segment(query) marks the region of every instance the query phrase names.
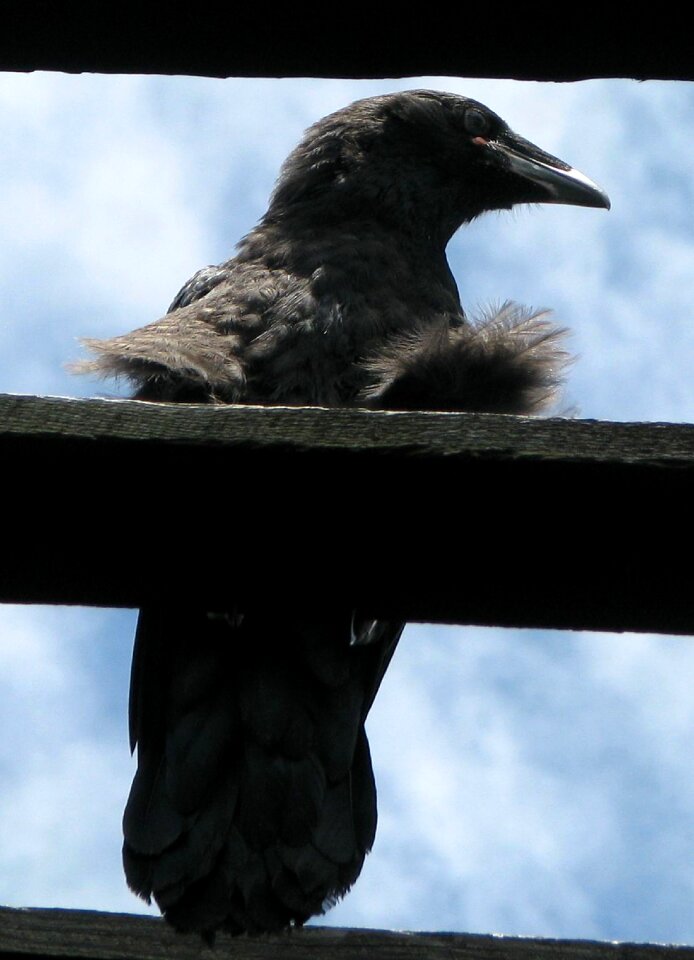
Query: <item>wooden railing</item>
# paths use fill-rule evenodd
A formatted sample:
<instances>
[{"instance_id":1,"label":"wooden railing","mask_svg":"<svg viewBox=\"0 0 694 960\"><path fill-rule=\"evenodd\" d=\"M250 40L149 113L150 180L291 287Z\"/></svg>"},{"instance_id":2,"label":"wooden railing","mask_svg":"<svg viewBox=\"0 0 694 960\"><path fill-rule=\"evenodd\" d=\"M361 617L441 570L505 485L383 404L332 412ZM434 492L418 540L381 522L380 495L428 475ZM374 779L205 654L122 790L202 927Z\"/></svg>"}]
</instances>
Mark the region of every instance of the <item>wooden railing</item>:
<instances>
[{"instance_id":1,"label":"wooden railing","mask_svg":"<svg viewBox=\"0 0 694 960\"><path fill-rule=\"evenodd\" d=\"M239 960L420 960L694 960L694 948L687 947L443 933L404 933L363 929L306 928L284 934L234 938L220 933L213 949L206 947L195 937L177 935L161 920L149 917L66 910L12 910L0 908L0 958L68 958L96 960L212 960L229 957Z\"/></svg>"},{"instance_id":2,"label":"wooden railing","mask_svg":"<svg viewBox=\"0 0 694 960\"><path fill-rule=\"evenodd\" d=\"M694 633L692 494L694 487L694 426L551 420L451 413L383 412L349 409L159 405L134 402L0 396L0 451L6 507L11 514L0 553L0 601L136 606L174 594L209 604L287 602L316 606L356 606L373 615L431 622Z\"/></svg>"}]
</instances>

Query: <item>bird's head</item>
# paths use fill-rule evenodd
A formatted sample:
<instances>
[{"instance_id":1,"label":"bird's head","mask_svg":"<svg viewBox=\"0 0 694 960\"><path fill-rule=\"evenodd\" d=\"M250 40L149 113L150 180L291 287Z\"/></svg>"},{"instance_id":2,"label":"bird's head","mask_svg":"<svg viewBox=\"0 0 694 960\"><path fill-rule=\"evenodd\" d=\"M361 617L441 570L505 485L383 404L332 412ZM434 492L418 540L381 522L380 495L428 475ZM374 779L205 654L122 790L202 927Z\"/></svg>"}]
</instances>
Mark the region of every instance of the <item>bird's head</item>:
<instances>
[{"instance_id":1,"label":"bird's head","mask_svg":"<svg viewBox=\"0 0 694 960\"><path fill-rule=\"evenodd\" d=\"M610 208L608 196L582 173L514 133L500 117L479 102L456 95L425 90L415 90L360 100L314 124L285 162L267 214L270 219L287 216L320 220L372 218L408 232L421 232L445 243L460 225L489 210L507 209L522 203L558 203Z\"/></svg>"}]
</instances>

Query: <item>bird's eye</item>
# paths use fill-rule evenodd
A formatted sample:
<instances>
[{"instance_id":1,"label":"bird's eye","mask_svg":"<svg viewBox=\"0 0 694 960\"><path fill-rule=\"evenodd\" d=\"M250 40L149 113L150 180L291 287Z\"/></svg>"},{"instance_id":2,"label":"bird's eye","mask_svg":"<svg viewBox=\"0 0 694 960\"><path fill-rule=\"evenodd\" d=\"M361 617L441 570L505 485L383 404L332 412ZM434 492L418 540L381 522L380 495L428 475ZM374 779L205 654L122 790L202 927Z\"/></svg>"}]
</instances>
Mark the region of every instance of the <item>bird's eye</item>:
<instances>
[{"instance_id":1,"label":"bird's eye","mask_svg":"<svg viewBox=\"0 0 694 960\"><path fill-rule=\"evenodd\" d=\"M466 131L473 136L485 136L489 131L489 121L486 115L480 110L474 107L468 109L465 113L465 117L464 122Z\"/></svg>"}]
</instances>

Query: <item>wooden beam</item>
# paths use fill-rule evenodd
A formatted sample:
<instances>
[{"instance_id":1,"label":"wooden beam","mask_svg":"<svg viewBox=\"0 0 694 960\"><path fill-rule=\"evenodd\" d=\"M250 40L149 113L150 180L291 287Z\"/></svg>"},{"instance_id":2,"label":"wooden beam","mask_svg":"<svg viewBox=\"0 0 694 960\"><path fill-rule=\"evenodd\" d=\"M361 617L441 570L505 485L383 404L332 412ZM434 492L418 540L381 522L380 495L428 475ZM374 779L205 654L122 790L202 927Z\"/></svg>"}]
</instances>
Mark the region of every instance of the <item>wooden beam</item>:
<instances>
[{"instance_id":1,"label":"wooden beam","mask_svg":"<svg viewBox=\"0 0 694 960\"><path fill-rule=\"evenodd\" d=\"M5 508L0 566L0 601L135 606L173 598L219 610L231 605L358 606L367 613L413 620L540 627L694 633L692 494L694 487L694 426L549 420L467 414L237 406L213 407L0 396L0 444Z\"/></svg>"},{"instance_id":2,"label":"wooden beam","mask_svg":"<svg viewBox=\"0 0 694 960\"><path fill-rule=\"evenodd\" d=\"M50 909L15 910L0 907L0 960L16 960L20 957L51 958L64 957L103 960L213 960L231 955L237 960L306 960L361 960L365 957L387 960L556 960L694 960L694 947L477 935L451 933L407 933L367 930L311 927L285 934L235 938L219 934L215 949L206 948L196 937L177 935L159 919L129 915Z\"/></svg>"},{"instance_id":3,"label":"wooden beam","mask_svg":"<svg viewBox=\"0 0 694 960\"><path fill-rule=\"evenodd\" d=\"M274 7L270 15L264 7L249 5L171 5L163 17L160 4L145 1L129 6L107 0L94 4L48 0L3 0L0 36L0 70L183 74L207 76L295 76L352 77L442 76L511 77L518 79L571 80L598 77L694 79L686 8L668 9L667 16L654 17L648 7L630 7L627 30L622 9L602 10L598 18L588 10L570 11L565 18L548 18L543 9L535 13L526 5L507 5L502 16L488 5L460 5L423 12L418 8L397 13L353 10L334 29L322 18L300 13L294 7Z\"/></svg>"}]
</instances>

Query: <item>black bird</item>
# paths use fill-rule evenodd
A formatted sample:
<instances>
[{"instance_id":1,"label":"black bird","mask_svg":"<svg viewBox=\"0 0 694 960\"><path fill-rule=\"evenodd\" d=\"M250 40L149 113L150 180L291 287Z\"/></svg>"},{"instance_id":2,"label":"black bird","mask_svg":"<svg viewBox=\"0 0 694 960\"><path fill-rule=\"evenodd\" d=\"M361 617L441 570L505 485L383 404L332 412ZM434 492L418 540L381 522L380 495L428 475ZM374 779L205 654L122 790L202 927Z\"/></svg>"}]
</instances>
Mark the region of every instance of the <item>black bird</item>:
<instances>
[{"instance_id":1,"label":"black bird","mask_svg":"<svg viewBox=\"0 0 694 960\"><path fill-rule=\"evenodd\" d=\"M458 227L485 212L525 203L562 203L609 208L607 196L582 174L513 133L499 117L479 102L449 94L419 90L361 100L314 124L284 164L267 212L227 263L199 271L180 291L165 317L141 329L106 341L87 340L97 359L80 364L81 371L130 378L141 401L310 404L537 413L553 401L564 361L562 333L542 314L508 304L473 323L465 316L444 252ZM216 929L256 933L301 924L342 897L356 879L376 834L376 794L364 723L404 624L363 620L356 614L317 618L294 611L239 611L231 594L226 614L177 606L141 610L135 643L130 700L130 745L138 750L138 767L124 816L124 865L129 886L146 899L153 897L174 927L211 937Z\"/></svg>"}]
</instances>

